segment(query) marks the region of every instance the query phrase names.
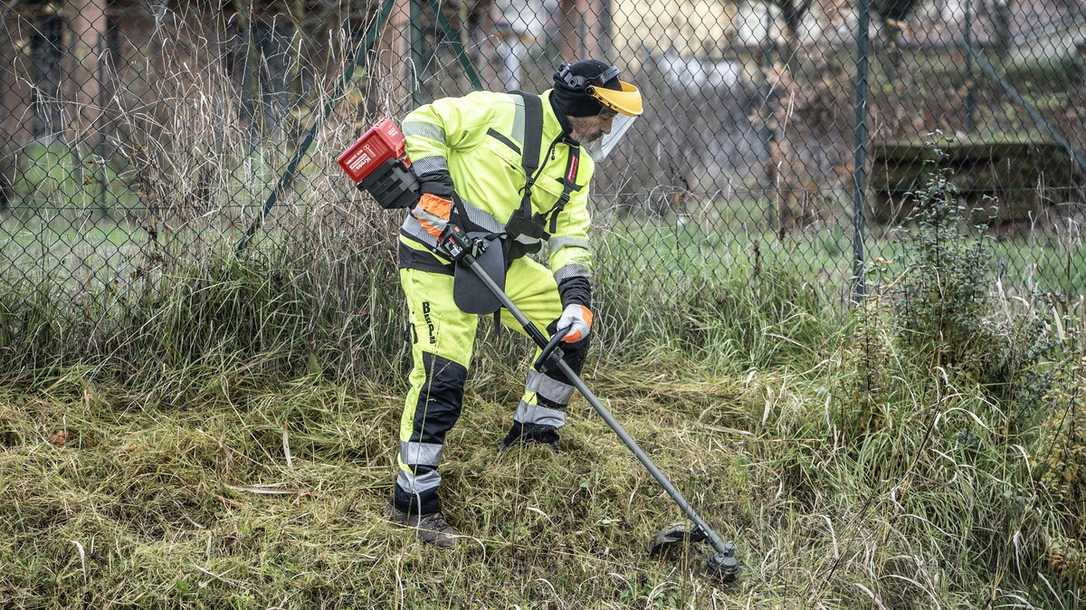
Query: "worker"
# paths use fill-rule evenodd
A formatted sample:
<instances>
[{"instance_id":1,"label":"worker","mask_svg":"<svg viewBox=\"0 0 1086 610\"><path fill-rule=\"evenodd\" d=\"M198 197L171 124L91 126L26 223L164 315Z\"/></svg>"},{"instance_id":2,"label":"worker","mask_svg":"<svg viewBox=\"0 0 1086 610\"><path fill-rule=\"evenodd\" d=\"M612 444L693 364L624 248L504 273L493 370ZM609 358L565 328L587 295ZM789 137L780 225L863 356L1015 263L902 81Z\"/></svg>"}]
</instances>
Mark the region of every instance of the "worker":
<instances>
[{"instance_id":1,"label":"worker","mask_svg":"<svg viewBox=\"0 0 1086 610\"><path fill-rule=\"evenodd\" d=\"M402 122L408 156L420 184L420 198L406 216L399 234L398 267L412 330L413 367L401 422L397 477L387 516L394 522L416 528L420 540L445 548L456 545L458 534L443 516L439 499L441 478L438 467L446 436L459 417L480 312L498 310L491 293L473 276L443 256L442 239L454 226L489 245L484 256L509 298L537 326L551 335L562 332L564 360L579 375L585 359L593 321L588 196L595 160L607 155L642 111L641 94L635 86L619 79L618 67L590 59L562 65L553 76L554 86L540 95L478 91L459 98L442 98L411 111ZM545 367L542 372L529 370L523 396L516 407L511 428L501 444L502 451L524 443L539 443L556 451L573 388L562 373ZM506 311L501 322L518 332L525 332ZM546 245L548 267L531 258Z\"/></svg>"}]
</instances>

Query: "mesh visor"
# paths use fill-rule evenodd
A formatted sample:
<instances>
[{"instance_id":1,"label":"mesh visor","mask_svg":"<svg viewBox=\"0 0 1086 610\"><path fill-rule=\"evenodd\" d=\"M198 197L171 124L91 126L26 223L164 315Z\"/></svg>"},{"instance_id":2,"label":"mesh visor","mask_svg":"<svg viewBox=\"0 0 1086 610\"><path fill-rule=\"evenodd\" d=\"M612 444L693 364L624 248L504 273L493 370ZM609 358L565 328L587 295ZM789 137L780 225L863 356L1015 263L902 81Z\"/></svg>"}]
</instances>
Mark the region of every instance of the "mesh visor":
<instances>
[{"instance_id":1,"label":"mesh visor","mask_svg":"<svg viewBox=\"0 0 1086 610\"><path fill-rule=\"evenodd\" d=\"M614 119L610 133L603 136L597 140L586 145L587 150L592 157L594 161L599 162L606 158L615 148L626 133L638 118L637 116L632 116L619 114Z\"/></svg>"}]
</instances>

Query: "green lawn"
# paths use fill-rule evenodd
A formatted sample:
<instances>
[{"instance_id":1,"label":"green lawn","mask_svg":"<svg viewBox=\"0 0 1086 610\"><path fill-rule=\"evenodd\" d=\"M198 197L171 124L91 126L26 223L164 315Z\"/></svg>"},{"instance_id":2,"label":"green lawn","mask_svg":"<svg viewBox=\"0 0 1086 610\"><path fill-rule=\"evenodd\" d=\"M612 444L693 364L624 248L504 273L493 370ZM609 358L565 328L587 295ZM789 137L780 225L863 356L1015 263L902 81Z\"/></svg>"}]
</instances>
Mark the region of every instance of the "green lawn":
<instances>
[{"instance_id":1,"label":"green lawn","mask_svg":"<svg viewBox=\"0 0 1086 610\"><path fill-rule=\"evenodd\" d=\"M94 212L79 212L72 210L55 211L45 217L23 213L5 214L0 220L0 255L4 259L5 275L14 280L27 279L37 283L49 283L59 285L77 285L84 288L124 280L126 274L132 270L142 245L147 239L143 230L130 222L102 217Z\"/></svg>"},{"instance_id":2,"label":"green lawn","mask_svg":"<svg viewBox=\"0 0 1086 610\"><path fill-rule=\"evenodd\" d=\"M807 279L834 301L847 292L854 268L851 226L826 226L789 233L783 236L737 220L706 226L693 220L662 219L652 220L602 218L598 224L596 244L608 276L667 291L686 287L691 281L722 280L738 269L784 270ZM86 288L103 283L126 281L153 249L150 235L138 221L106 216L90 210L49 210L5 212L0 219L0 255L5 261L6 275ZM1086 285L1086 246L1081 238L1071 239L1046 233L989 240L993 275L1008 289L1019 293L1040 290L1079 295ZM241 226L234 222L216 230L190 228L157 234L158 246L183 256L231 248L241 235ZM864 243L868 270L879 270L884 277L892 277L904 264L902 243L894 233L868 235ZM273 226L258 233L254 246L285 243L291 235Z\"/></svg>"},{"instance_id":3,"label":"green lawn","mask_svg":"<svg viewBox=\"0 0 1086 610\"><path fill-rule=\"evenodd\" d=\"M722 231L706 229L691 222L683 224L675 221L650 224L625 220L602 229L605 255L622 262L622 272L665 288L674 282L695 279L723 279L736 267L786 270L817 284L829 295L846 290L853 273L852 227L834 226L790 233L781 238L771 231L730 227ZM1039 290L1078 294L1086 288L1086 246L1081 239L1060 241L1053 234L989 240L993 275L1009 290L1024 291ZM882 268L892 274L904 264L902 243L893 234L865 237L864 254L868 269Z\"/></svg>"},{"instance_id":4,"label":"green lawn","mask_svg":"<svg viewBox=\"0 0 1086 610\"><path fill-rule=\"evenodd\" d=\"M93 210L101 211L110 210L118 211L128 209L138 204L138 196L108 163L103 163L100 157L85 152L82 156L76 154L64 143L55 142L47 144L35 143L22 148L17 156L19 174L13 186L14 194L13 209L61 207L66 209Z\"/></svg>"}]
</instances>

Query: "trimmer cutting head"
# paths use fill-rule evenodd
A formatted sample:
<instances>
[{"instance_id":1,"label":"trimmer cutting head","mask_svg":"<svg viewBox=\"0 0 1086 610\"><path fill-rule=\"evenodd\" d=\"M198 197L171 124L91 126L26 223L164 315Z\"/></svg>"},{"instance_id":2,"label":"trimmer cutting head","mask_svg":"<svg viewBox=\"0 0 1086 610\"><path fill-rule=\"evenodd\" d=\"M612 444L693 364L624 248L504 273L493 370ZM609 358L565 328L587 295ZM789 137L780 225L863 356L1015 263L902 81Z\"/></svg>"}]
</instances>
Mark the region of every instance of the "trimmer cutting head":
<instances>
[{"instance_id":1,"label":"trimmer cutting head","mask_svg":"<svg viewBox=\"0 0 1086 610\"><path fill-rule=\"evenodd\" d=\"M649 548L649 554L653 557L660 557L670 554L675 549L683 547L691 543L708 542L708 536L699 528L691 529L682 524L677 524L668 527L657 534ZM714 553L707 558L707 568L710 574L725 583L733 582L739 577L740 568L735 553L735 545L725 544L722 552L714 549Z\"/></svg>"},{"instance_id":2,"label":"trimmer cutting head","mask_svg":"<svg viewBox=\"0 0 1086 610\"><path fill-rule=\"evenodd\" d=\"M720 580L725 583L731 583L738 579L740 568L738 560L735 556L735 550L733 545L726 545L730 547L726 552L720 553L715 553L707 559L707 568L709 572Z\"/></svg>"}]
</instances>

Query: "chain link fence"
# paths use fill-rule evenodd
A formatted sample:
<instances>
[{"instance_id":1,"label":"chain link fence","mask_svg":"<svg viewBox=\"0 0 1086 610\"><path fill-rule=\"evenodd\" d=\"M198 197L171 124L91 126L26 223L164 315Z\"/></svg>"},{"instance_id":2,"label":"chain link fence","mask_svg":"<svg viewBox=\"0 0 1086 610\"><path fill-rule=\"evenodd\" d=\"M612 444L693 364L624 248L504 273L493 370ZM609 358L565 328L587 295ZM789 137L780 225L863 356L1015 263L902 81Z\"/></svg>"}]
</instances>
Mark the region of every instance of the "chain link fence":
<instances>
[{"instance_id":1,"label":"chain link fence","mask_svg":"<svg viewBox=\"0 0 1086 610\"><path fill-rule=\"evenodd\" d=\"M419 103L476 89L542 91L563 58L606 57L643 89L647 110L615 154L599 165L592 191L597 243L627 280L667 290L741 270L782 269L808 281L834 302L845 303L872 268L901 256L899 233L910 222L913 194L935 170L948 170L971 219L989 236L1000 283L1009 290L1081 295L1086 287L1083 182L1086 153L1086 3L1082 0L591 0L289 0L284 2L129 0L12 1L0 7L0 112L4 137L0 143L0 283L7 289L47 288L74 295L124 290L173 266L244 248L251 255L267 255L277 248L329 246L391 259L391 248L370 251L364 244L391 244L398 220L377 213L338 171L334 157L384 113L399 117Z\"/></svg>"}]
</instances>

